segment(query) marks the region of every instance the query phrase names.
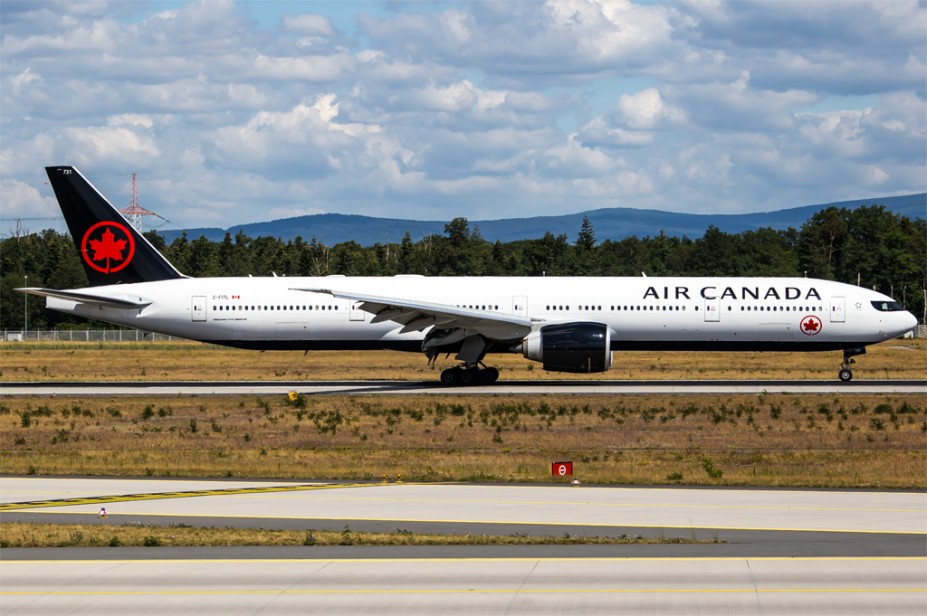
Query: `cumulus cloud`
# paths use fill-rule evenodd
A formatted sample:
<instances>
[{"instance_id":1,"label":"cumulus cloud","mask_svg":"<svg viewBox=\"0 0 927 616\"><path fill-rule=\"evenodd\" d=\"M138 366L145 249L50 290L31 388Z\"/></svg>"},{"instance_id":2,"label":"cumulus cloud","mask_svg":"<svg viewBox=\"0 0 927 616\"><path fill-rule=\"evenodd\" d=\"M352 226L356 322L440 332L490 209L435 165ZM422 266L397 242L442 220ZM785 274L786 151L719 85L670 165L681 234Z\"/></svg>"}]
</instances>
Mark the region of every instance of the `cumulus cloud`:
<instances>
[{"instance_id":1,"label":"cumulus cloud","mask_svg":"<svg viewBox=\"0 0 927 616\"><path fill-rule=\"evenodd\" d=\"M0 197L5 215L53 202L40 170L47 164L75 163L118 202L133 171L139 171L145 203L180 226L228 224L302 212L337 211L438 219L519 216L624 205L707 212L766 210L826 201L927 190L927 11L916 0L789 3L683 0L670 4L613 0L552 0L545 2L352 3L353 20L323 4L275 3L269 17L253 18L265 4L244 6L232 0L194 0L169 6L101 1L75 2L4 2L0 22Z\"/></svg>"}]
</instances>

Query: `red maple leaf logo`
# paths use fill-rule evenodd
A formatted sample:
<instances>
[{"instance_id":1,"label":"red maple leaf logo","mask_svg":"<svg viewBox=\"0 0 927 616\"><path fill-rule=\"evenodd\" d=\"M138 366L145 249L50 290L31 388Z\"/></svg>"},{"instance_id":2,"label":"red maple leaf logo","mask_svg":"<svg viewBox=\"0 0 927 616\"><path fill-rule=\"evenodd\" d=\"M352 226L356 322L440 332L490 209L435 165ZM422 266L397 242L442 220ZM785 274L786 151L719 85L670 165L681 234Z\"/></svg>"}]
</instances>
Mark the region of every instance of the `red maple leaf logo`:
<instances>
[{"instance_id":1,"label":"red maple leaf logo","mask_svg":"<svg viewBox=\"0 0 927 616\"><path fill-rule=\"evenodd\" d=\"M801 328L803 334L810 335L815 335L820 332L822 324L818 317L812 315L804 318L801 323Z\"/></svg>"},{"instance_id":2,"label":"red maple leaf logo","mask_svg":"<svg viewBox=\"0 0 927 616\"><path fill-rule=\"evenodd\" d=\"M134 242L131 234L125 226L117 222L105 221L94 225L85 233L82 243L84 261L93 269L106 274L114 273L126 267L134 254ZM95 237L93 237L100 227L104 228L103 232ZM118 239L114 229L122 238ZM89 255L90 251L94 252L91 259ZM128 251L124 256L123 251ZM95 262L103 262L99 264Z\"/></svg>"},{"instance_id":3,"label":"red maple leaf logo","mask_svg":"<svg viewBox=\"0 0 927 616\"><path fill-rule=\"evenodd\" d=\"M102 235L102 240L97 240L91 239L89 242L91 248L94 252L93 260L98 261L105 259L111 259L115 261L123 261L122 252L125 248L127 241L122 239L115 241L115 236L110 229L106 229Z\"/></svg>"}]
</instances>

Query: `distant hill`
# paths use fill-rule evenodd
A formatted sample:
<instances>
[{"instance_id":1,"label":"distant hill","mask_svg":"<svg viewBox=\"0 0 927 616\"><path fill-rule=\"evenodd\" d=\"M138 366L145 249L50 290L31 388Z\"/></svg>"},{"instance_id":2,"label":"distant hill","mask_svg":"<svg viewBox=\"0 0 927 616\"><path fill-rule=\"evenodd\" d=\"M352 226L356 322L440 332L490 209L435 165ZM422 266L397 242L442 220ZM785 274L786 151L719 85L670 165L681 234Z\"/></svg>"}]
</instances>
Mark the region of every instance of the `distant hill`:
<instances>
[{"instance_id":1,"label":"distant hill","mask_svg":"<svg viewBox=\"0 0 927 616\"><path fill-rule=\"evenodd\" d=\"M566 233L572 242L579 230L584 216L589 216L597 241L608 239L619 240L629 236L655 236L662 232L670 236L701 237L709 226L714 226L725 232L735 233L767 227L777 229L798 228L817 211L832 206L854 209L862 205L882 205L892 212L913 219L927 216L927 193L917 194L804 206L771 212L739 214L689 214L656 210L643 210L628 208L608 208L570 214L499 220L469 221L471 229L477 228L486 240L508 242L519 240L539 238L549 231L555 234ZM313 237L329 246L348 241L354 241L363 246L389 242L399 242L408 230L414 242L432 234L443 235L446 221L422 221L380 218L356 215L320 214L302 216L272 221L237 225L225 229L213 228L195 228L185 230L189 239L205 236L212 241L221 241L227 232L234 236L240 230L251 238L267 236L290 240L300 236L307 242ZM158 230L168 243L180 236L183 230Z\"/></svg>"}]
</instances>

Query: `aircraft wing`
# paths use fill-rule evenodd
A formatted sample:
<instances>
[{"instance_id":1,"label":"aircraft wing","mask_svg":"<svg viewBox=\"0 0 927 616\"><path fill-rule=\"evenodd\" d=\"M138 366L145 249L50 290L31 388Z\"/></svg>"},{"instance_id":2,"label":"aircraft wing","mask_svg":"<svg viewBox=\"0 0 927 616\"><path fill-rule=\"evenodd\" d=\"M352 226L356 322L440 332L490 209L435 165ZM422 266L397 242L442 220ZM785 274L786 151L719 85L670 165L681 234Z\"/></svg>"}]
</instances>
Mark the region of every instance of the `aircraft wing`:
<instances>
[{"instance_id":1,"label":"aircraft wing","mask_svg":"<svg viewBox=\"0 0 927 616\"><path fill-rule=\"evenodd\" d=\"M402 325L401 333L424 330L432 326L442 329L456 329L474 332L494 340L507 340L520 339L529 334L539 320L526 317L492 311L469 309L456 306L380 296L334 289L316 288L295 288L291 290L328 294L336 298L361 302L359 308L374 315L370 323L392 321Z\"/></svg>"},{"instance_id":2,"label":"aircraft wing","mask_svg":"<svg viewBox=\"0 0 927 616\"><path fill-rule=\"evenodd\" d=\"M136 301L124 296L120 297L99 295L89 293L41 288L18 288L14 290L21 292L42 297L50 297L82 303L124 309L143 308L151 304L151 301L140 299Z\"/></svg>"}]
</instances>

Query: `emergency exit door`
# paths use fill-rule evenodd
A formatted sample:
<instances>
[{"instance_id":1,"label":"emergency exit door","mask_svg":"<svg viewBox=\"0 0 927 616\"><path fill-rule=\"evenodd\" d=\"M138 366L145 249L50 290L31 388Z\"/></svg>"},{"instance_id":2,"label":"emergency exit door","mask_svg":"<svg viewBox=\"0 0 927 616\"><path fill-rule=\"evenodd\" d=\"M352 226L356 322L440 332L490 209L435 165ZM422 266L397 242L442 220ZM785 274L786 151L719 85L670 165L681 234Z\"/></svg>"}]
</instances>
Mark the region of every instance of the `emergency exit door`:
<instances>
[{"instance_id":1,"label":"emergency exit door","mask_svg":"<svg viewBox=\"0 0 927 616\"><path fill-rule=\"evenodd\" d=\"M349 321L364 321L368 313L361 308L363 302L352 302L349 307Z\"/></svg>"}]
</instances>

